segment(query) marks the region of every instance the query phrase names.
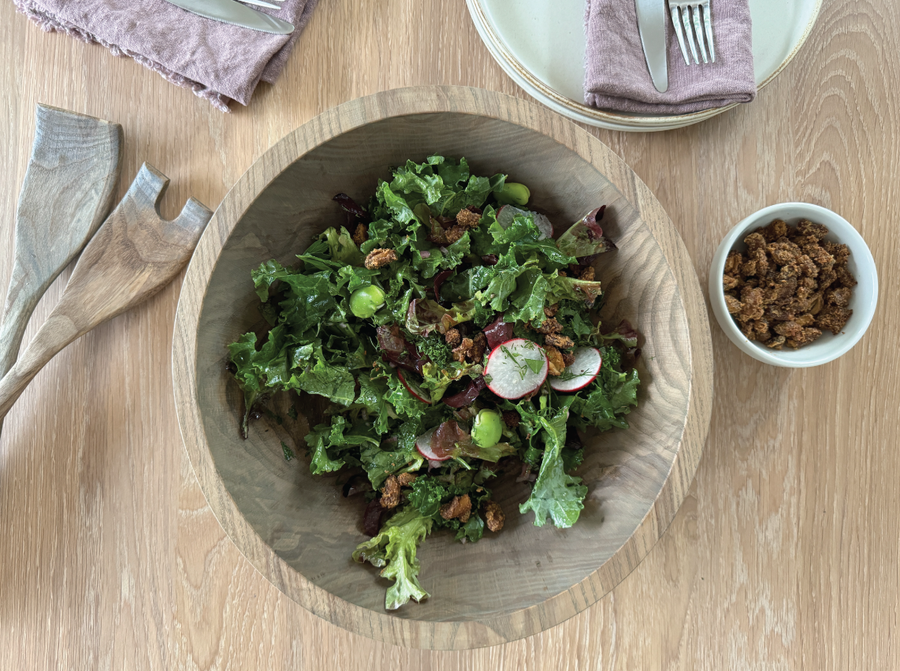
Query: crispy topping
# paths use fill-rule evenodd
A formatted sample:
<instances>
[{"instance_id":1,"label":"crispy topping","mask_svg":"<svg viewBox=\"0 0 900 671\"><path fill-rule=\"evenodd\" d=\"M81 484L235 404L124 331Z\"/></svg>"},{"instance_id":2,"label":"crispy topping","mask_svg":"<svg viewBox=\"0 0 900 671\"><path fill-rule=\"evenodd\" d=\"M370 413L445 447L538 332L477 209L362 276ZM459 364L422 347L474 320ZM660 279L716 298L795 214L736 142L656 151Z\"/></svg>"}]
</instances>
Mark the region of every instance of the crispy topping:
<instances>
[{"instance_id":1,"label":"crispy topping","mask_svg":"<svg viewBox=\"0 0 900 671\"><path fill-rule=\"evenodd\" d=\"M460 496L456 496L449 502L441 506L440 511L441 517L446 520L458 519L463 523L467 522L471 514L471 500L467 493Z\"/></svg>"},{"instance_id":2,"label":"crispy topping","mask_svg":"<svg viewBox=\"0 0 900 671\"><path fill-rule=\"evenodd\" d=\"M416 479L416 475L408 472L404 472L397 476L398 483L402 486L408 486Z\"/></svg>"},{"instance_id":3,"label":"crispy topping","mask_svg":"<svg viewBox=\"0 0 900 671\"><path fill-rule=\"evenodd\" d=\"M484 510L486 525L490 531L497 532L502 529L505 521L505 515L499 504L489 499L484 505Z\"/></svg>"},{"instance_id":4,"label":"crispy topping","mask_svg":"<svg viewBox=\"0 0 900 671\"><path fill-rule=\"evenodd\" d=\"M461 342L462 338L459 330L455 328L451 328L446 332L444 336L446 344L452 348L459 346Z\"/></svg>"},{"instance_id":5,"label":"crispy topping","mask_svg":"<svg viewBox=\"0 0 900 671\"><path fill-rule=\"evenodd\" d=\"M728 275L738 276L742 262L742 257L740 253L734 251L729 253L725 264L724 273Z\"/></svg>"},{"instance_id":6,"label":"crispy topping","mask_svg":"<svg viewBox=\"0 0 900 671\"><path fill-rule=\"evenodd\" d=\"M550 318L555 317L559 310L559 303L554 303L554 304L543 308L543 311L546 317Z\"/></svg>"},{"instance_id":7,"label":"crispy topping","mask_svg":"<svg viewBox=\"0 0 900 671\"><path fill-rule=\"evenodd\" d=\"M466 359L466 357L475 345L475 341L470 338L463 338L460 344L452 350L454 359L462 364Z\"/></svg>"},{"instance_id":8,"label":"crispy topping","mask_svg":"<svg viewBox=\"0 0 900 671\"><path fill-rule=\"evenodd\" d=\"M726 294L725 299L726 305L729 313L733 315L740 313L742 307L742 303L738 299L733 296Z\"/></svg>"},{"instance_id":9,"label":"crispy topping","mask_svg":"<svg viewBox=\"0 0 900 671\"><path fill-rule=\"evenodd\" d=\"M536 329L538 333L545 334L551 334L560 333L563 329L562 325L553 317L544 320L540 327Z\"/></svg>"},{"instance_id":10,"label":"crispy topping","mask_svg":"<svg viewBox=\"0 0 900 671\"><path fill-rule=\"evenodd\" d=\"M760 231L766 240L766 241L771 242L783 237L787 236L788 228L786 222L780 219L776 219ZM731 254L740 255L736 252L732 252Z\"/></svg>"},{"instance_id":11,"label":"crispy topping","mask_svg":"<svg viewBox=\"0 0 900 671\"><path fill-rule=\"evenodd\" d=\"M462 209L456 214L456 223L465 230L466 229L476 228L479 224L481 219L481 215L468 209Z\"/></svg>"},{"instance_id":12,"label":"crispy topping","mask_svg":"<svg viewBox=\"0 0 900 671\"><path fill-rule=\"evenodd\" d=\"M572 339L566 336L557 334L547 334L545 337L545 345L555 347L559 349L571 349L574 345Z\"/></svg>"},{"instance_id":13,"label":"crispy topping","mask_svg":"<svg viewBox=\"0 0 900 671\"><path fill-rule=\"evenodd\" d=\"M451 350L454 359L459 362L469 361L475 363L479 362L483 358L484 352L487 346L487 341L486 336L482 333L478 333L474 339L466 337L462 339L459 345Z\"/></svg>"},{"instance_id":14,"label":"crispy topping","mask_svg":"<svg viewBox=\"0 0 900 671\"><path fill-rule=\"evenodd\" d=\"M361 246L368 238L367 228L365 224L359 223L356 228L353 234L352 238L357 246Z\"/></svg>"},{"instance_id":15,"label":"crispy topping","mask_svg":"<svg viewBox=\"0 0 900 671\"><path fill-rule=\"evenodd\" d=\"M566 366L562 355L556 347L548 346L544 348L548 358L549 366L549 375L554 376L560 375L564 370Z\"/></svg>"},{"instance_id":16,"label":"crispy topping","mask_svg":"<svg viewBox=\"0 0 900 671\"><path fill-rule=\"evenodd\" d=\"M394 250L390 249L382 249L378 248L371 251L365 259L365 267L368 269L377 269L389 264L397 260L397 256Z\"/></svg>"},{"instance_id":17,"label":"crispy topping","mask_svg":"<svg viewBox=\"0 0 900 671\"><path fill-rule=\"evenodd\" d=\"M842 331L853 312L852 310L835 305L831 305L824 308L816 317L816 326L823 330L830 330L834 335L838 335Z\"/></svg>"},{"instance_id":18,"label":"crispy topping","mask_svg":"<svg viewBox=\"0 0 900 671\"><path fill-rule=\"evenodd\" d=\"M855 281L847 266L850 251L847 246L824 239L829 230L824 226L804 219L792 230L783 220L774 220L768 225L751 233L744 239L747 249L745 253L731 252L726 259L723 278L726 306L748 339L758 341L778 350L784 345L800 347L818 338L825 329L839 334L852 314L849 306Z\"/></svg>"},{"instance_id":19,"label":"crispy topping","mask_svg":"<svg viewBox=\"0 0 900 671\"><path fill-rule=\"evenodd\" d=\"M824 225L815 223L808 220L801 220L797 225L796 231L801 235L812 237L819 241L826 236L829 231Z\"/></svg>"},{"instance_id":20,"label":"crispy topping","mask_svg":"<svg viewBox=\"0 0 900 671\"><path fill-rule=\"evenodd\" d=\"M578 279L588 281L595 281L595 269L591 266L586 266L580 271Z\"/></svg>"},{"instance_id":21,"label":"crispy topping","mask_svg":"<svg viewBox=\"0 0 900 671\"><path fill-rule=\"evenodd\" d=\"M391 509L396 508L400 501L401 487L398 477L394 475L390 475L386 480L381 491L382 495L380 501L382 508L387 509Z\"/></svg>"},{"instance_id":22,"label":"crispy topping","mask_svg":"<svg viewBox=\"0 0 900 671\"><path fill-rule=\"evenodd\" d=\"M408 486L416 479L416 474L405 472L398 475L391 475L387 478L381 491L380 506L384 509L392 509L399 505L401 498L401 487Z\"/></svg>"}]
</instances>

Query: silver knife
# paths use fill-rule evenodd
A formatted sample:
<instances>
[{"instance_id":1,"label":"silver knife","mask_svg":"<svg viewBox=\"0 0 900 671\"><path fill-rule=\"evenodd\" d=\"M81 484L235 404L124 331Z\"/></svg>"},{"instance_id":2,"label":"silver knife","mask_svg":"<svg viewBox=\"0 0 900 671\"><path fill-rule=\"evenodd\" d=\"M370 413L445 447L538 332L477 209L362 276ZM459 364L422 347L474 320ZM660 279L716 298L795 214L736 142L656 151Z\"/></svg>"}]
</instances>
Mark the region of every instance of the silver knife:
<instances>
[{"instance_id":1,"label":"silver knife","mask_svg":"<svg viewBox=\"0 0 900 671\"><path fill-rule=\"evenodd\" d=\"M635 0L638 28L644 53L651 78L656 89L660 92L666 92L668 88L666 26L667 17L666 6L666 0Z\"/></svg>"},{"instance_id":2,"label":"silver knife","mask_svg":"<svg viewBox=\"0 0 900 671\"><path fill-rule=\"evenodd\" d=\"M253 5L257 6L277 10L282 8L277 5L267 2L263 0L241 0L244 4Z\"/></svg>"},{"instance_id":3,"label":"silver knife","mask_svg":"<svg viewBox=\"0 0 900 671\"><path fill-rule=\"evenodd\" d=\"M263 32L285 35L292 33L295 28L292 24L272 16L259 12L233 0L166 0L172 4L203 17Z\"/></svg>"}]
</instances>

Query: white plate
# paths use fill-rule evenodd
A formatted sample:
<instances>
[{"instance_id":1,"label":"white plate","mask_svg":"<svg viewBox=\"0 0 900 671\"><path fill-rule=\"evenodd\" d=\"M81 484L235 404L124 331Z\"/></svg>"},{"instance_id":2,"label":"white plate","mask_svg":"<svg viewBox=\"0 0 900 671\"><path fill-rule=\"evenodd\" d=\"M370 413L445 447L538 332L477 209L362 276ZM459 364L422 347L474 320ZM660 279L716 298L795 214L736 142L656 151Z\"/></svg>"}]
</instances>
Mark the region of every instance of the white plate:
<instances>
[{"instance_id":1,"label":"white plate","mask_svg":"<svg viewBox=\"0 0 900 671\"><path fill-rule=\"evenodd\" d=\"M730 109L733 105L690 114L662 116L632 115L598 110L583 103L585 37L583 28L585 0L473 0L466 0L470 14L481 37L490 52L508 75L536 99L558 112L577 121L613 130L636 131L652 131L673 129L697 123ZM823 0L749 0L753 26L753 52L757 88L762 88L784 68L806 40L818 15Z\"/></svg>"}]
</instances>

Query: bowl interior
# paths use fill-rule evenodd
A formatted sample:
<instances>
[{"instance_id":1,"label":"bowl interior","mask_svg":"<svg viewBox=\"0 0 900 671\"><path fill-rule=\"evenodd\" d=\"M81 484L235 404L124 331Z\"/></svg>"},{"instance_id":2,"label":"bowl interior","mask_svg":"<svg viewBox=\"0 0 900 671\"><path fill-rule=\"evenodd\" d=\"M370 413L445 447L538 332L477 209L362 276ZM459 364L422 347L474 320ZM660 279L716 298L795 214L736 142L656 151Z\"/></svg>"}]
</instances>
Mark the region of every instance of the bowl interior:
<instances>
[{"instance_id":1,"label":"bowl interior","mask_svg":"<svg viewBox=\"0 0 900 671\"><path fill-rule=\"evenodd\" d=\"M249 271L272 257L289 264L326 227L343 223L343 216L331 198L341 191L364 203L391 166L437 154L467 158L475 174L509 173L511 179L530 185L534 207L547 213L560 231L599 204L608 204L604 228L620 248L599 258L598 273L606 287L605 322L627 317L644 334L639 408L630 415L631 428L588 437L585 461L578 472L590 489L580 521L570 530L533 527L531 514L520 516L516 507L527 498L527 486L505 480L493 490L508 516L504 530L464 546L442 531L428 538L420 548L421 582L432 598L397 610L396 617L438 622L482 620L533 606L576 585L610 559L634 532L653 505L670 472L684 434L691 389L692 354L686 313L678 283L659 245L633 204L603 174L572 150L544 134L506 121L468 114L444 112L393 117L347 131L301 155L269 184L254 185L259 195L238 220L219 255L200 309L196 359L197 401L205 437L221 480L241 514L269 547L305 579L345 601L383 613L384 587L389 584L373 567L353 563L350 552L364 539L361 530L362 499L344 498L334 479L310 475L303 442L293 443L304 422L292 435L286 422L266 417L253 424L249 440L239 438L240 392L225 370L226 345L260 321ZM283 438L299 456L286 462L280 443Z\"/></svg>"}]
</instances>

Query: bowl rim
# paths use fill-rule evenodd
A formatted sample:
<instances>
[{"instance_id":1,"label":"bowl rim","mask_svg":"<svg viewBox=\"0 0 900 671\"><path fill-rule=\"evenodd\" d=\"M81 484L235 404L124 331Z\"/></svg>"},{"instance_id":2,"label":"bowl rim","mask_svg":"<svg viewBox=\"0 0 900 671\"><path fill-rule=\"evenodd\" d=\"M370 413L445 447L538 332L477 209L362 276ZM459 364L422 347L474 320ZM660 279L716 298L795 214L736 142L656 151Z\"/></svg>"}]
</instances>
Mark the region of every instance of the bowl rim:
<instances>
[{"instance_id":1,"label":"bowl rim","mask_svg":"<svg viewBox=\"0 0 900 671\"><path fill-rule=\"evenodd\" d=\"M389 90L359 98L326 111L289 133L255 161L226 194L199 242L187 270L177 308L173 337L172 366L176 412L185 448L198 482L214 515L237 548L264 577L288 597L320 617L357 634L396 645L428 649L468 649L505 643L539 633L568 619L597 602L634 570L664 533L684 499L694 477L709 430L712 408L712 339L700 283L684 243L658 200L621 158L593 135L552 111L521 98L470 87L448 86L422 86ZM679 446L664 484L635 531L614 555L580 582L536 605L497 616L467 621L423 621L401 618L352 604L313 584L276 554L245 520L219 474L208 445L198 402L197 354L199 317L209 281L221 251L235 226L263 189L282 172L309 151L352 129L389 118L434 113L473 115L504 121L551 137L597 168L633 204L663 253L677 283L686 314L691 350L688 410Z\"/></svg>"},{"instance_id":2,"label":"bowl rim","mask_svg":"<svg viewBox=\"0 0 900 671\"><path fill-rule=\"evenodd\" d=\"M858 343L867 330L874 316L878 293L878 280L876 264L866 242L853 225L838 213L819 205L802 202L784 202L765 207L744 218L726 234L713 256L710 268L708 284L710 303L717 322L728 338L743 352L758 361L779 367L792 368L806 368L826 364L842 356ZM851 255L856 265L858 286L872 289L867 297L856 294L857 302L854 307L853 328L841 334L840 339L831 340L814 350L815 344L799 350L776 351L764 347L757 342L751 341L741 332L727 310L722 283L718 278L722 277L727 256L748 230L764 225L776 217L788 220L804 218L826 225L834 236L851 248ZM807 357L794 358L795 352L805 352Z\"/></svg>"}]
</instances>

